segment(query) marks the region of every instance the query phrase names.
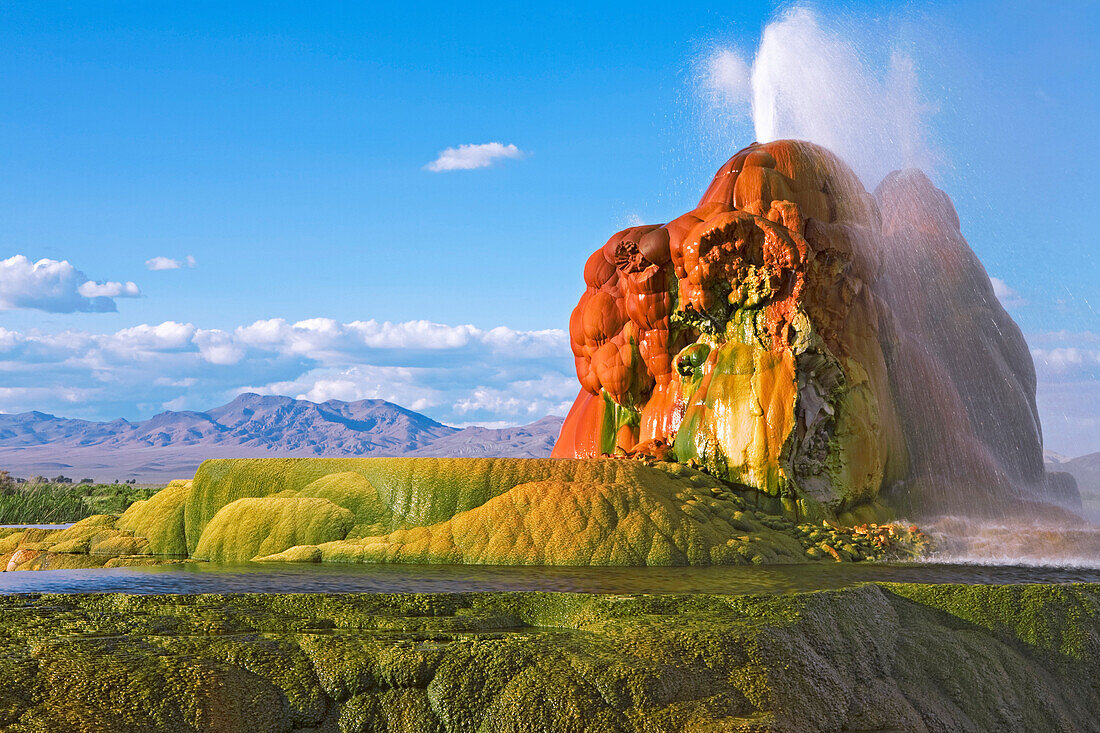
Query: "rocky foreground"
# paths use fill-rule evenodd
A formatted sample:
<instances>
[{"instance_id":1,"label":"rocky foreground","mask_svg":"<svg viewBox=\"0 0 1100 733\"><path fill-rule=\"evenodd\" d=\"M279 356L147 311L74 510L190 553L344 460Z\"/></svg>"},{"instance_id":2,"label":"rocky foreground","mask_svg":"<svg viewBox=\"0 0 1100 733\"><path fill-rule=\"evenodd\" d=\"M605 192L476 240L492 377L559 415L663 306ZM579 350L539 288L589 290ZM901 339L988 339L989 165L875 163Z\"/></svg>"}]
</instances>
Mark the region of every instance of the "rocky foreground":
<instances>
[{"instance_id":1,"label":"rocky foreground","mask_svg":"<svg viewBox=\"0 0 1100 733\"><path fill-rule=\"evenodd\" d=\"M425 731L764 731L1097 730L1096 710L1100 709L1100 586L954 586L879 584L833 591L775 596L624 596L528 593L404 595L210 595L179 596L69 595L0 597L0 727L12 733L51 731L171 732L182 731L382 731L406 733Z\"/></svg>"}]
</instances>

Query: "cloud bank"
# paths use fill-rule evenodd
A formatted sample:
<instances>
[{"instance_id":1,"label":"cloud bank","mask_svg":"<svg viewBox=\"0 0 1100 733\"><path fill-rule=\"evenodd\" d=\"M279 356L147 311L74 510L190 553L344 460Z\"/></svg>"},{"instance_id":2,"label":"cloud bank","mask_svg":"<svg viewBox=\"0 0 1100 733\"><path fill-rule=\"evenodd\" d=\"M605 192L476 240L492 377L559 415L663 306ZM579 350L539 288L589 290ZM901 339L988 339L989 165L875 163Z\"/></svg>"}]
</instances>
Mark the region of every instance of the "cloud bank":
<instances>
[{"instance_id":1,"label":"cloud bank","mask_svg":"<svg viewBox=\"0 0 1100 733\"><path fill-rule=\"evenodd\" d=\"M1100 334L1087 331L1080 332L1058 331L1027 335L1037 374L1037 401L1042 421L1045 447L1071 457L1100 451Z\"/></svg>"},{"instance_id":2,"label":"cloud bank","mask_svg":"<svg viewBox=\"0 0 1100 733\"><path fill-rule=\"evenodd\" d=\"M33 263L25 255L16 255L0 261L0 310L22 309L35 309L53 313L94 312L117 312L116 298L140 297L140 290L134 282L93 281L66 260L41 259Z\"/></svg>"},{"instance_id":3,"label":"cloud bank","mask_svg":"<svg viewBox=\"0 0 1100 733\"><path fill-rule=\"evenodd\" d=\"M437 159L426 165L425 169L434 172L443 172L459 170L472 170L491 166L496 161L502 159L518 159L524 157L525 153L512 143L507 145L497 142L481 144L464 144L457 147L448 148L441 152Z\"/></svg>"},{"instance_id":4,"label":"cloud bank","mask_svg":"<svg viewBox=\"0 0 1100 733\"><path fill-rule=\"evenodd\" d=\"M166 409L206 409L226 402L242 391L285 395L317 401L380 398L414 409L449 424L523 424L550 414L564 415L578 389L567 337L562 330L522 331L501 327L486 330L470 325L448 325L422 321L395 323L370 320L341 323L324 317L292 323L282 319L262 320L230 330L205 329L190 323L143 324L106 334L72 330L54 333L0 329L0 372L4 372L0 412L36 410L89 419L144 418Z\"/></svg>"},{"instance_id":5,"label":"cloud bank","mask_svg":"<svg viewBox=\"0 0 1100 733\"><path fill-rule=\"evenodd\" d=\"M174 321L134 326L107 334L72 329L55 333L0 329L0 412L37 410L86 419L144 418L164 410L205 409L225 403L242 391L284 395L316 401L378 398L400 404L452 425L514 425L530 422L548 414L565 415L578 389L566 332L556 329L531 331L442 324L419 320L395 323L372 320L343 323L325 317L292 322L277 317L222 331ZM1070 457L1100 450L1100 333L1063 331L1027 335L1037 371L1038 398L1046 446Z\"/></svg>"}]
</instances>

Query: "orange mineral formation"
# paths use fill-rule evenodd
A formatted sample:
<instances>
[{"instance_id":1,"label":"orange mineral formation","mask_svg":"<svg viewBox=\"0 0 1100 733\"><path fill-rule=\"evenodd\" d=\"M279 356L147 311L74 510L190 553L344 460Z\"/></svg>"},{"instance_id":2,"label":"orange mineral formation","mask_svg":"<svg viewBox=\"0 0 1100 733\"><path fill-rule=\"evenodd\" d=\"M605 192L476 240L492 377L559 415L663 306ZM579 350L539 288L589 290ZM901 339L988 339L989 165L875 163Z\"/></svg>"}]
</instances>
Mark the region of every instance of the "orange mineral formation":
<instances>
[{"instance_id":1,"label":"orange mineral formation","mask_svg":"<svg viewBox=\"0 0 1100 733\"><path fill-rule=\"evenodd\" d=\"M1034 409L1034 373L1018 330L994 299L988 278L962 238L947 195L904 174L892 174L873 198L844 163L825 149L807 142L784 140L747 147L721 167L695 209L666 224L632 227L616 234L590 257L584 267L585 290L570 318L569 331L581 389L553 450L556 457L641 454L698 462L717 475L780 499L795 512L812 506L838 512L875 504L883 489L908 497L917 484L926 495L938 478L1002 488L1006 478L1042 484L1041 449ZM967 366L969 342L979 345L979 360L1019 388L999 410L983 411L980 397L989 398L979 370ZM1028 417L1013 433L1010 446L997 448L998 417ZM955 321L955 330L934 330L934 315ZM953 493L940 485L935 500L947 507ZM967 317L957 317L955 306L971 302ZM936 423L940 409L950 417L942 430ZM997 333L981 320L990 317Z\"/></svg>"}]
</instances>

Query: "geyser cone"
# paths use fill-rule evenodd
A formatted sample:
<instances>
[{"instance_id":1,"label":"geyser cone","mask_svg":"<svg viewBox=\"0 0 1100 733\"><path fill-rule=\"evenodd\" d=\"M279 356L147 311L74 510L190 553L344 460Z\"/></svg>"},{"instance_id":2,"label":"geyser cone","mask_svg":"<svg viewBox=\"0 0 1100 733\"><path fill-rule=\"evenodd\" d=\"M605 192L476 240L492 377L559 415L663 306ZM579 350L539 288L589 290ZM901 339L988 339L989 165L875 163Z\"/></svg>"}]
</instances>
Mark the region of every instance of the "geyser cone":
<instances>
[{"instance_id":1,"label":"geyser cone","mask_svg":"<svg viewBox=\"0 0 1100 733\"><path fill-rule=\"evenodd\" d=\"M988 275L961 234L958 216L948 196L917 169L890 174L874 192L882 215L881 249L884 267L875 292L886 302L893 323L886 346L893 388L902 407L912 462L910 487L900 487L894 500L978 513L1004 511L1006 497L1043 498L1044 488L1041 429L1035 399L1036 378L1033 362L1022 334L996 297Z\"/></svg>"},{"instance_id":2,"label":"geyser cone","mask_svg":"<svg viewBox=\"0 0 1100 733\"><path fill-rule=\"evenodd\" d=\"M695 210L666 224L631 228L615 234L585 265L586 289L569 322L581 390L553 452L560 457L642 453L702 463L715 473L775 499L790 512L864 519L883 516L880 494L911 513L998 512L1022 499L1044 497L1040 433L1034 399L1035 373L1020 332L994 297L991 282L962 236L951 201L919 172L892 173L873 198L844 163L819 145L783 140L746 147L721 167Z\"/></svg>"}]
</instances>

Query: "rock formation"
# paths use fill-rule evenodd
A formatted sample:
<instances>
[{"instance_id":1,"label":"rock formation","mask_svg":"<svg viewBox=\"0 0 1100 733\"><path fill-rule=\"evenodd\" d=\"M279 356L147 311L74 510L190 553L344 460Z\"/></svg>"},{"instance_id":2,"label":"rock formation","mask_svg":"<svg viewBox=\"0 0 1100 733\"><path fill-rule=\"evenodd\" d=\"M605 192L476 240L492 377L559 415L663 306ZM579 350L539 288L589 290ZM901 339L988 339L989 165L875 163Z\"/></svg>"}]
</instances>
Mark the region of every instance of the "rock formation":
<instances>
[{"instance_id":1,"label":"rock formation","mask_svg":"<svg viewBox=\"0 0 1100 733\"><path fill-rule=\"evenodd\" d=\"M882 311L886 324L881 331L893 391L902 416L912 465L906 482L886 489L893 502L902 506L928 504L972 511L1001 504L1004 497L1069 499L1059 496L1057 480L1044 477L1041 428L1035 400L1036 378L1030 352L1021 332L996 297L989 276L961 234L959 218L950 199L920 171L910 170L889 174L875 191L882 221L879 239L883 267L874 291L886 306ZM1072 485L1060 494L1077 494Z\"/></svg>"},{"instance_id":2,"label":"rock formation","mask_svg":"<svg viewBox=\"0 0 1100 733\"><path fill-rule=\"evenodd\" d=\"M192 481L176 481L147 500L136 501L122 516L95 515L64 529L0 528L0 567L15 570L71 569L201 561L236 561L517 565L623 565L646 566L721 565L908 559L927 553L931 542L916 526L870 525L847 527L818 522L798 522L778 514L778 501L742 493L713 476L681 464L604 459L562 461L544 459L393 458L211 460L203 464Z\"/></svg>"},{"instance_id":3,"label":"rock formation","mask_svg":"<svg viewBox=\"0 0 1100 733\"><path fill-rule=\"evenodd\" d=\"M878 509L880 495L911 511L978 510L1044 494L1040 428L1034 400L1035 372L1021 334L995 297L988 276L960 233L958 218L947 196L918 171L892 173L872 198L845 164L819 145L790 140L749 146L721 167L696 209L666 224L636 227L619 232L591 256L583 269L586 288L570 319L570 334L581 389L555 446L554 457L582 457L619 453L696 460L714 474L782 500L790 511Z\"/></svg>"}]
</instances>

